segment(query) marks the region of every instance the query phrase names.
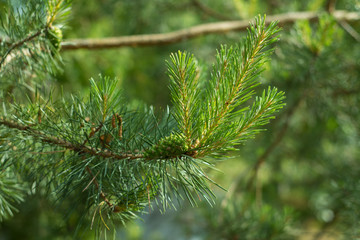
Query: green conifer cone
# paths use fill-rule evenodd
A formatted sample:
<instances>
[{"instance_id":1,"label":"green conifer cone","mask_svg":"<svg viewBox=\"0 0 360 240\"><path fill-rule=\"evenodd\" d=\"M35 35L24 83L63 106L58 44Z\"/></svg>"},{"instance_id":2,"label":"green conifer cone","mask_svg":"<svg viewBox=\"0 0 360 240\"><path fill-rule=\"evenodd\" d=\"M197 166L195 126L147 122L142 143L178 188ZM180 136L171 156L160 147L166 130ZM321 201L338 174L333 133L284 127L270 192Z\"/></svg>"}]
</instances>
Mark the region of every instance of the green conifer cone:
<instances>
[{"instance_id":1,"label":"green conifer cone","mask_svg":"<svg viewBox=\"0 0 360 240\"><path fill-rule=\"evenodd\" d=\"M186 148L184 140L179 136L174 134L170 134L172 135L166 137L162 139L155 145L145 151L144 156L147 158L154 158L159 157L163 158L172 157L183 154L185 151L186 153Z\"/></svg>"},{"instance_id":2,"label":"green conifer cone","mask_svg":"<svg viewBox=\"0 0 360 240\"><path fill-rule=\"evenodd\" d=\"M46 33L46 37L54 47L57 51L59 51L61 46L61 42L63 37L62 32L60 28L55 26L51 26Z\"/></svg>"}]
</instances>

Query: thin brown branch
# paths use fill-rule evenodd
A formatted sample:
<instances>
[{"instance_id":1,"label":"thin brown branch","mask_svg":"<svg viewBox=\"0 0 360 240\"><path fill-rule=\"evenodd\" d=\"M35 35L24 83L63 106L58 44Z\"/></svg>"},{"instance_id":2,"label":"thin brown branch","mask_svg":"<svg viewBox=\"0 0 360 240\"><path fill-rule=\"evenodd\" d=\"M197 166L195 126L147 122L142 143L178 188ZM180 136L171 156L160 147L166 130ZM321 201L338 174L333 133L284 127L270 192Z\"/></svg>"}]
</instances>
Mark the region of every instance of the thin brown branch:
<instances>
[{"instance_id":1,"label":"thin brown branch","mask_svg":"<svg viewBox=\"0 0 360 240\"><path fill-rule=\"evenodd\" d=\"M103 127L103 126L102 122L96 129L93 127L92 126L90 134L88 138L84 140L83 145L85 145L88 141L89 137L90 138Z\"/></svg>"},{"instance_id":2,"label":"thin brown branch","mask_svg":"<svg viewBox=\"0 0 360 240\"><path fill-rule=\"evenodd\" d=\"M110 208L113 208L113 205L106 196L104 192L101 190L100 189L99 183L97 182L96 178L97 177L93 175L91 169L87 166L86 165L86 170L92 178L91 182L94 183L94 184L98 191L99 189L100 191L100 196L106 203Z\"/></svg>"},{"instance_id":3,"label":"thin brown branch","mask_svg":"<svg viewBox=\"0 0 360 240\"><path fill-rule=\"evenodd\" d=\"M96 180L97 175L101 172L98 172L95 176L94 175L92 179L88 184L82 191L83 192L87 190L90 185L95 181L93 180ZM87 167L88 169L88 166Z\"/></svg>"},{"instance_id":4,"label":"thin brown branch","mask_svg":"<svg viewBox=\"0 0 360 240\"><path fill-rule=\"evenodd\" d=\"M214 23L203 24L180 30L167 33L136 35L129 36L113 37L98 39L70 39L61 43L61 49L65 51L67 50L86 49L102 49L128 47L139 47L161 45L171 44L210 34L223 34L232 31L241 31L247 28L251 19L246 20L234 21L226 21ZM266 25L273 21L279 21L279 25L283 25L293 23L298 20L317 20L320 14L317 12L291 12L277 15L267 16L266 21ZM339 10L332 12L332 14L337 20L348 21L355 21L360 19L360 14L357 12L351 12Z\"/></svg>"},{"instance_id":5,"label":"thin brown branch","mask_svg":"<svg viewBox=\"0 0 360 240\"><path fill-rule=\"evenodd\" d=\"M13 129L17 129L22 131L26 131L30 135L40 139L43 142L58 146L75 151L75 152L84 153L94 156L99 156L99 157L116 159L120 160L125 159L135 159L144 158L143 154L118 154L108 150L98 149L80 144L72 143L63 139L54 136L50 136L40 131L35 129L31 126L24 125L11 121L3 119L0 119L0 125L3 125Z\"/></svg>"},{"instance_id":6,"label":"thin brown branch","mask_svg":"<svg viewBox=\"0 0 360 240\"><path fill-rule=\"evenodd\" d=\"M326 5L326 9L329 13L333 13L335 10L336 0L327 0Z\"/></svg>"},{"instance_id":7,"label":"thin brown branch","mask_svg":"<svg viewBox=\"0 0 360 240\"><path fill-rule=\"evenodd\" d=\"M358 42L360 42L360 35L350 24L343 20L337 20L337 21L342 28L352 37Z\"/></svg>"},{"instance_id":8,"label":"thin brown branch","mask_svg":"<svg viewBox=\"0 0 360 240\"><path fill-rule=\"evenodd\" d=\"M38 130L33 129L31 126L26 126L12 121L4 120L2 117L0 120L0 125L4 125L10 128L17 129L22 131L26 131L30 135L41 139L41 141L63 147L67 149L70 149L74 151L82 154L86 153L87 154L99 156L108 158L125 159L131 159L142 158L142 154L131 155L133 154L124 154L120 155L110 152L106 151L102 152L93 148L87 146L81 145L80 146L64 140L53 136L49 136L45 134ZM92 178L89 184L85 187L83 191L87 189L92 182L100 192L100 196L104 201L110 208L115 209L114 206L106 196L104 192L100 188L98 181L96 179L97 174L94 176L89 166L86 166L85 169L89 174ZM51 153L60 152L58 151L54 151Z\"/></svg>"},{"instance_id":9,"label":"thin brown branch","mask_svg":"<svg viewBox=\"0 0 360 240\"><path fill-rule=\"evenodd\" d=\"M356 88L354 89L341 89L335 90L332 94L333 97L345 96L349 95L358 94L360 91L360 89Z\"/></svg>"},{"instance_id":10,"label":"thin brown branch","mask_svg":"<svg viewBox=\"0 0 360 240\"><path fill-rule=\"evenodd\" d=\"M39 155L46 154L52 154L59 153L63 153L67 150L56 150L58 151L54 151L42 152L30 152L28 153L35 154L41 154Z\"/></svg>"},{"instance_id":11,"label":"thin brown branch","mask_svg":"<svg viewBox=\"0 0 360 240\"><path fill-rule=\"evenodd\" d=\"M212 17L222 20L231 20L231 18L226 15L224 15L220 13L215 11L201 2L202 1L196 0L192 0L193 5L203 12L205 14Z\"/></svg>"},{"instance_id":12,"label":"thin brown branch","mask_svg":"<svg viewBox=\"0 0 360 240\"><path fill-rule=\"evenodd\" d=\"M8 55L14 50L19 47L20 47L27 42L28 42L39 36L41 34L46 30L46 26L44 29L41 29L34 33L21 40L17 42L12 44L6 52L1 58L0 65L0 70L2 66L7 58Z\"/></svg>"},{"instance_id":13,"label":"thin brown branch","mask_svg":"<svg viewBox=\"0 0 360 240\"><path fill-rule=\"evenodd\" d=\"M41 34L46 32L55 20L59 10L60 10L60 5L62 4L63 0L59 0L56 5L53 12L48 16L48 19L46 25L34 33L29 34L28 36L23 39L11 44L8 49L3 56L0 57L0 70L2 67L6 60L7 62L11 61L11 57L10 53L14 50L20 47L26 43L41 35ZM10 60L6 59L10 56ZM0 44L2 41L2 39L0 39Z\"/></svg>"}]
</instances>

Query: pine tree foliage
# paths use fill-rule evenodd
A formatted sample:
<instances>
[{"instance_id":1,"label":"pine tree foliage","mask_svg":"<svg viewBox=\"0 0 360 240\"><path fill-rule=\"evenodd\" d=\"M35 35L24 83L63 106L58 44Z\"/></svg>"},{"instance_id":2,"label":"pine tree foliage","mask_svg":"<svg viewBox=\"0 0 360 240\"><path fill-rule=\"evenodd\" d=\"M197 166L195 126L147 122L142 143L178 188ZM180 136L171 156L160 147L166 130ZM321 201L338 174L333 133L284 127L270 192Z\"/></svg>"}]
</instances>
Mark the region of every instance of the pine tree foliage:
<instances>
[{"instance_id":1,"label":"pine tree foliage","mask_svg":"<svg viewBox=\"0 0 360 240\"><path fill-rule=\"evenodd\" d=\"M169 65L171 81L170 88L175 109L175 119L181 127L181 132L185 139L186 145L196 149L195 156L204 156L232 146L250 137L257 131L256 127L266 124L271 117L282 105L283 93L271 88L263 92L262 96L256 98L252 108L242 105L254 95L253 89L258 85L256 78L261 72L263 64L271 50L265 48L277 39L272 36L278 32L275 22L266 27L263 19L257 18L255 25L250 26L246 40L238 46L234 47L224 46L219 50L210 80L204 84L199 84L199 75L194 58L186 53L179 53L173 56ZM200 111L195 107L200 105L199 102L203 103ZM202 86L205 90L201 91Z\"/></svg>"},{"instance_id":2,"label":"pine tree foliage","mask_svg":"<svg viewBox=\"0 0 360 240\"><path fill-rule=\"evenodd\" d=\"M5 14L1 16L0 47L0 103L6 116L6 108L15 97L20 101L24 99L24 90L32 92L31 96L34 96L35 85L41 78L48 78L55 72L59 70L61 59L54 43L57 39L54 35L50 41L48 36L56 27L59 35L60 29L54 24L64 24L69 13L69 2L61 1L30 1L17 7L10 2L8 4L9 8L5 10ZM12 204L21 202L28 188L30 184L26 184L15 169L19 166L14 166L8 153L9 149L16 150L18 146L13 145L12 142L6 141L9 137L9 133L5 133L0 135L1 149L1 172L0 176L1 180L1 203L0 214L1 218L12 216L15 208ZM28 147L25 151L29 151Z\"/></svg>"},{"instance_id":3,"label":"pine tree foliage","mask_svg":"<svg viewBox=\"0 0 360 240\"><path fill-rule=\"evenodd\" d=\"M270 45L277 40L276 35L279 29L274 22L265 27L265 17L257 17L254 23L250 24L247 37L237 47L224 46L218 51L210 80L202 78L196 59L190 54L180 51L170 57L168 69L173 107L167 109L161 114L155 114L153 107L131 110L123 97L116 79L101 76L90 80L91 88L88 96L66 95L57 98L52 91L34 91L26 102L17 101L18 96L12 89L20 88L19 84L30 86L40 79L60 66L58 50L61 33L55 22L64 24L70 3L62 1L50 1L45 10L41 2L31 3L17 15L10 11L2 21L5 34L1 46L0 80L2 84L2 97L12 96L12 101L4 101L0 119L0 145L1 159L0 184L1 200L0 217L7 217L11 215L16 204L20 202L25 194L41 192L55 197L59 202L74 195L85 197L92 228L96 226L99 235L117 220L124 222L128 219L134 217L147 206L152 210L152 202L165 209L176 206L174 202L186 199L194 206L200 198L213 205L215 197L208 184L216 184L206 174L206 169L213 166L212 156L217 156L250 138L274 117L274 113L283 107L284 93L272 87L255 97L254 89L259 83L257 78L263 69L263 65L272 51ZM31 16L32 24L26 25L23 21ZM19 77L19 81L5 82Z\"/></svg>"},{"instance_id":4,"label":"pine tree foliage","mask_svg":"<svg viewBox=\"0 0 360 240\"><path fill-rule=\"evenodd\" d=\"M6 169L2 167L2 172L0 176L0 185L1 183L0 190L0 221L9 217L13 216L13 212L16 211L14 204L18 204L24 200L24 194L25 188L19 179L13 171L11 171L9 167Z\"/></svg>"},{"instance_id":5,"label":"pine tree foliage","mask_svg":"<svg viewBox=\"0 0 360 240\"><path fill-rule=\"evenodd\" d=\"M252 156L258 160L252 167L254 174L246 168L232 186L236 186L226 196L222 204L210 216L208 208L204 213L204 219L212 219L206 228L209 238L215 235L214 239L224 238L259 239L295 239L299 238L322 239L354 239L358 236L359 210L359 192L356 188L358 181L358 172L359 150L358 146L359 120L358 108L359 104L359 77L358 50L359 43L342 28L333 16L323 13L317 22L305 20L296 22L290 29L290 33L282 35L282 40L277 47L277 53L271 63L272 77L266 76L287 91L287 108L275 123L269 132L255 142L247 144L242 154L246 156L245 161ZM305 223L309 221L314 222L310 227ZM254 153L255 149L263 151ZM263 146L268 146L264 152ZM292 209L289 215L288 208ZM353 24L358 29L359 25ZM268 204L272 206L271 211Z\"/></svg>"},{"instance_id":6,"label":"pine tree foliage","mask_svg":"<svg viewBox=\"0 0 360 240\"><path fill-rule=\"evenodd\" d=\"M61 69L61 58L58 52L62 36L61 29L64 25L70 12L70 1L45 1L39 0L37 1L28 1L20 6L18 6L10 1L8 6L0 20L1 27L0 36L1 39L0 44L0 77L1 89L6 91L2 92L9 99L14 91L18 93L25 90L34 91L36 83L40 83L40 79L46 79ZM18 70L21 65L21 71Z\"/></svg>"}]
</instances>

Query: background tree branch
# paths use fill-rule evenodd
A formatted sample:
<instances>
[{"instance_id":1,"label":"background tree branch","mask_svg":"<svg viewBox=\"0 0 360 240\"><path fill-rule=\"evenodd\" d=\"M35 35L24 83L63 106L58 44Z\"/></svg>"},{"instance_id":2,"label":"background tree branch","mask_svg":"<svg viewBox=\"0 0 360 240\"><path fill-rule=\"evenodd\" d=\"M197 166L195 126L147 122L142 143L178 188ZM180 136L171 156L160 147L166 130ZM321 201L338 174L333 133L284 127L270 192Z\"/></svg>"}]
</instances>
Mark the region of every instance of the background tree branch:
<instances>
[{"instance_id":1,"label":"background tree branch","mask_svg":"<svg viewBox=\"0 0 360 240\"><path fill-rule=\"evenodd\" d=\"M216 18L220 20L224 20L228 21L229 20L234 20L230 17L228 16L215 11L204 4L200 1L196 0L191 0L192 4L206 15Z\"/></svg>"},{"instance_id":2,"label":"background tree branch","mask_svg":"<svg viewBox=\"0 0 360 240\"><path fill-rule=\"evenodd\" d=\"M202 36L212 34L221 34L232 31L240 31L245 30L248 26L250 19L234 21L227 21L212 23L202 24L188 28L167 33L150 34L115 37L96 39L70 39L66 40L61 43L61 49L65 51L67 50L86 49L105 49L109 48L132 47L163 45L175 43ZM266 20L266 24L268 24L272 21L279 21L279 25L283 25L293 23L298 20L309 20L313 21L318 19L320 13L316 12L291 12L282 14L267 16ZM360 20L360 14L356 12L351 12L340 10L332 11L332 15L339 21L353 21Z\"/></svg>"}]
</instances>

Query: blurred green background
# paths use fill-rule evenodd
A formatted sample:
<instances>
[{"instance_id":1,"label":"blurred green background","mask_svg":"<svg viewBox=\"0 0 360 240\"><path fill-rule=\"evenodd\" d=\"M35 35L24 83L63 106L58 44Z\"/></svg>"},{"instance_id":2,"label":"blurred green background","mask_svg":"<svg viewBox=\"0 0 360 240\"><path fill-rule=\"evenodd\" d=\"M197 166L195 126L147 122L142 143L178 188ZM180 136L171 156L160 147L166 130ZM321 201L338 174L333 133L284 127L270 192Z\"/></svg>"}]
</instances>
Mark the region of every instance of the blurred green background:
<instances>
[{"instance_id":1,"label":"blurred green background","mask_svg":"<svg viewBox=\"0 0 360 240\"><path fill-rule=\"evenodd\" d=\"M360 13L360 2L356 0L330 1L324 0L286 1L274 0L181 0L107 0L93 1L79 0L73 2L71 18L63 32L65 40L73 38L96 38L170 32L199 24L228 20L251 19L259 14L272 15L297 11L318 11L320 20L311 22L303 20L283 26L280 40L272 57L260 79L263 84L258 88L259 92L270 84L286 92L286 106L263 132L240 148L239 152L231 153L228 160L219 162L217 171L209 171L209 175L228 191L213 187L217 197L217 204L211 207L199 201L199 207L194 208L183 202L176 211L169 211L164 214L155 209L142 216L143 220L128 223L126 227L119 225L118 234L119 239L294 239L360 239L360 113L360 41L346 29L343 21L337 21L326 13L327 5L333 2L335 9ZM236 44L246 32L230 32L225 34L209 35L173 44L151 47L129 47L101 50L85 50L63 51L64 69L57 77L57 82L66 92L75 93L88 91L89 79L100 74L119 78L124 94L133 106L144 103L164 109L170 102L165 61L173 51L184 50L193 53L203 66L203 72L209 74L217 49L222 44ZM53 207L52 203L40 195L29 197L19 208L20 212L13 218L0 224L0 240L15 239L72 239L75 231L79 231L82 239L92 239L93 235L87 222L77 229L77 223L83 218L79 213L66 211L72 203L66 200L60 207ZM347 22L355 33L360 33L360 21Z\"/></svg>"}]
</instances>

